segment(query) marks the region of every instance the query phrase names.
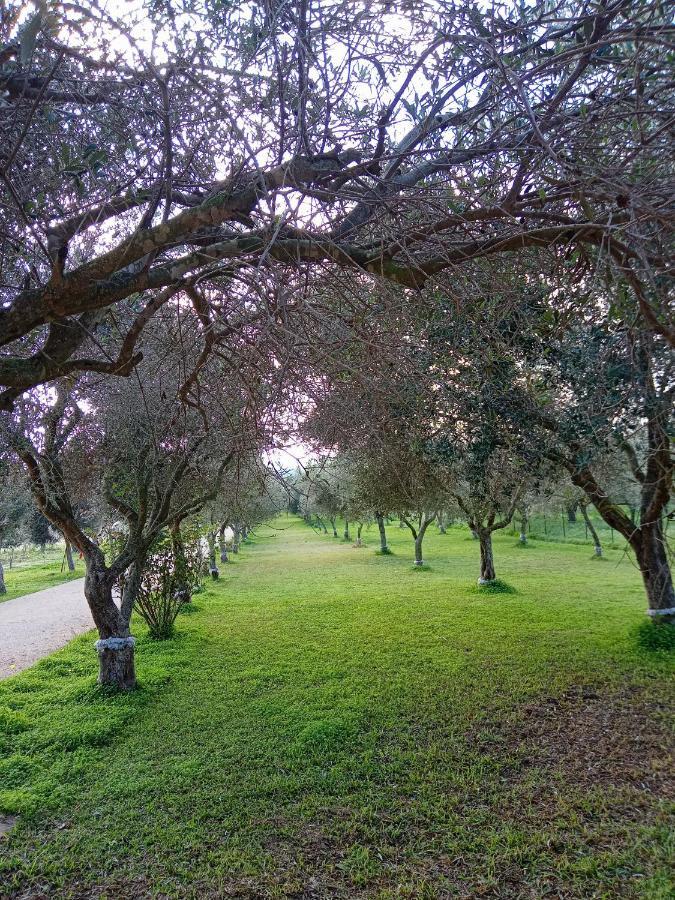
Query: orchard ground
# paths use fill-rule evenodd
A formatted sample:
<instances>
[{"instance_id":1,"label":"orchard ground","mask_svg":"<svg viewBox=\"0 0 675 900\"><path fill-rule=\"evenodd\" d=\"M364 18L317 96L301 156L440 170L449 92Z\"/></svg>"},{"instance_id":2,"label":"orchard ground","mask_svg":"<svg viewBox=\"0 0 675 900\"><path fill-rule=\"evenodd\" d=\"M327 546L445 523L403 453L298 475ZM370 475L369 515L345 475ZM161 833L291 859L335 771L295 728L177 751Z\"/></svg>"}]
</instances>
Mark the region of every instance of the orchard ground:
<instances>
[{"instance_id":1,"label":"orchard ground","mask_svg":"<svg viewBox=\"0 0 675 900\"><path fill-rule=\"evenodd\" d=\"M0 842L0 897L181 897L430 898L463 897L670 898L675 887L671 878L675 800L672 767L673 657L664 649L648 649L640 639L646 604L638 572L619 549L595 560L590 547L533 542L523 549L509 533L495 538L497 588L478 588L478 548L465 527L427 535L424 569L413 569L410 534L392 524L388 530L393 556L377 556L377 529L368 531L364 548L315 532L297 518L281 516L254 537L180 618L176 639L153 643L136 621L139 690L129 695L107 695L95 686L96 664L90 634L0 686L0 813L17 821Z\"/></svg>"},{"instance_id":2,"label":"orchard ground","mask_svg":"<svg viewBox=\"0 0 675 900\"><path fill-rule=\"evenodd\" d=\"M59 543L42 549L35 548L29 549L25 548L11 553L6 548L0 555L4 571L4 579L7 592L0 595L0 603L68 581L82 578L85 573L84 564L76 552L72 553L76 571L70 573L65 562L63 544ZM13 561L10 568L10 557Z\"/></svg>"}]
</instances>

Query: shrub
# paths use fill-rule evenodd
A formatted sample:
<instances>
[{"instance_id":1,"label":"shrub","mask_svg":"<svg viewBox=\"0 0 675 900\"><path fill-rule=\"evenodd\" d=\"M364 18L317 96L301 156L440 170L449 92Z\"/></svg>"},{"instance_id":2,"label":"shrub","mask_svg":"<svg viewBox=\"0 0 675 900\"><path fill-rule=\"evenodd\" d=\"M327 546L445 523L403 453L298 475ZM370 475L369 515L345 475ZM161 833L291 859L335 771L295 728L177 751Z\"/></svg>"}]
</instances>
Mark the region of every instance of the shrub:
<instances>
[{"instance_id":1,"label":"shrub","mask_svg":"<svg viewBox=\"0 0 675 900\"><path fill-rule=\"evenodd\" d=\"M182 606L190 601L195 585L201 584L201 570L202 566L201 551L196 541L181 542L177 545L168 538L163 536L157 542L147 560L142 574L136 601L136 609L148 626L152 637L164 640L173 634L175 620Z\"/></svg>"},{"instance_id":2,"label":"shrub","mask_svg":"<svg viewBox=\"0 0 675 900\"><path fill-rule=\"evenodd\" d=\"M208 572L207 560L203 550L200 530L196 527L184 529L179 539L172 538L172 544L174 559L174 567L177 591L182 591L184 595L184 603L190 603L193 594L202 592L205 568Z\"/></svg>"}]
</instances>

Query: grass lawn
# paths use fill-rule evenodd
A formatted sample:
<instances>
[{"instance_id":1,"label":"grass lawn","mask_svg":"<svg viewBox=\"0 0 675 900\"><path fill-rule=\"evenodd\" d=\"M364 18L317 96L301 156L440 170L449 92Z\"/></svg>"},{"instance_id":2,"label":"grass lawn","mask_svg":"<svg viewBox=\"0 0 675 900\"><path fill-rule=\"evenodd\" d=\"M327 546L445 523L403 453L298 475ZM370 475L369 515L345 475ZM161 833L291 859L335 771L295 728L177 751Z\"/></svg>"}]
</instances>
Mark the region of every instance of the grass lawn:
<instances>
[{"instance_id":1,"label":"grass lawn","mask_svg":"<svg viewBox=\"0 0 675 900\"><path fill-rule=\"evenodd\" d=\"M128 696L107 696L96 688L91 634L0 685L0 811L19 816L15 828L0 841L0 897L379 898L672 898L673 782L668 726L673 707L673 662L666 652L642 649L636 638L645 603L638 573L618 549L595 561L590 547L537 542L522 550L509 534L494 541L501 591L477 588L478 544L460 527L425 539L425 569L413 570L410 534L394 525L388 529L394 555L378 557L376 528L367 533L364 549L314 532L295 518L282 517L255 537L179 620L179 634L172 642L151 642L137 622L139 690Z\"/></svg>"},{"instance_id":2,"label":"grass lawn","mask_svg":"<svg viewBox=\"0 0 675 900\"><path fill-rule=\"evenodd\" d=\"M75 558L75 571L71 573L66 567L61 568L61 558L45 562L32 561L28 564L23 564L9 569L5 564L4 569L4 577L7 593L0 596L0 603L8 600L44 589L67 581L84 577L85 570L83 561Z\"/></svg>"}]
</instances>

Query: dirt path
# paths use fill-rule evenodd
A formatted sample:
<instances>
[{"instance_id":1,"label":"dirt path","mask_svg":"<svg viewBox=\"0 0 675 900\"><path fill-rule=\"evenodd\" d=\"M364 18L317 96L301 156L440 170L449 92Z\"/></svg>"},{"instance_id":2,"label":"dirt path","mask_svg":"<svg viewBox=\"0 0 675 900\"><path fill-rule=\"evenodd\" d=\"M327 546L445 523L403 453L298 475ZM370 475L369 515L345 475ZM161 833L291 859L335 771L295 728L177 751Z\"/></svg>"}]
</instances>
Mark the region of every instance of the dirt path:
<instances>
[{"instance_id":1,"label":"dirt path","mask_svg":"<svg viewBox=\"0 0 675 900\"><path fill-rule=\"evenodd\" d=\"M83 593L84 578L33 593L0 604L0 679L6 678L30 666L35 662L63 646L76 635L93 628L93 621Z\"/></svg>"}]
</instances>

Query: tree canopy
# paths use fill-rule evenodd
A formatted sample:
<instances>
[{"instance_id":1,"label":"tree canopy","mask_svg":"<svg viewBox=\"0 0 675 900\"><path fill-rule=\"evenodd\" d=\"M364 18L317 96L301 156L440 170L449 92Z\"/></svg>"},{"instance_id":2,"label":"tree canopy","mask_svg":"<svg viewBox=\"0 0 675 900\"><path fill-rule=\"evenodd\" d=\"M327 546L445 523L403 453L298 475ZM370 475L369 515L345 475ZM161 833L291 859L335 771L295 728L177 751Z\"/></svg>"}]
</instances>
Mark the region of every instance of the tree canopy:
<instances>
[{"instance_id":1,"label":"tree canopy","mask_svg":"<svg viewBox=\"0 0 675 900\"><path fill-rule=\"evenodd\" d=\"M554 260L561 285L591 274L610 283L618 317L641 318L649 329L674 341L666 290L673 189L669 124L672 107L672 27L661 2L617 0L495 4L484 10L451 0L390 4L237 2L203 7L186 1L107 8L91 1L68 10L41 0L32 11L18 5L4 13L0 30L1 141L0 180L1 226L0 375L5 408L25 389L79 371L129 375L143 351L143 334L163 305L180 303L201 327L204 347L222 343L265 318L279 323L288 307L312 315L303 302L313 282L330 280L341 293L374 278L416 293L432 288L440 272L462 273L477 261L531 251ZM349 289L339 272L353 273Z\"/></svg>"}]
</instances>

